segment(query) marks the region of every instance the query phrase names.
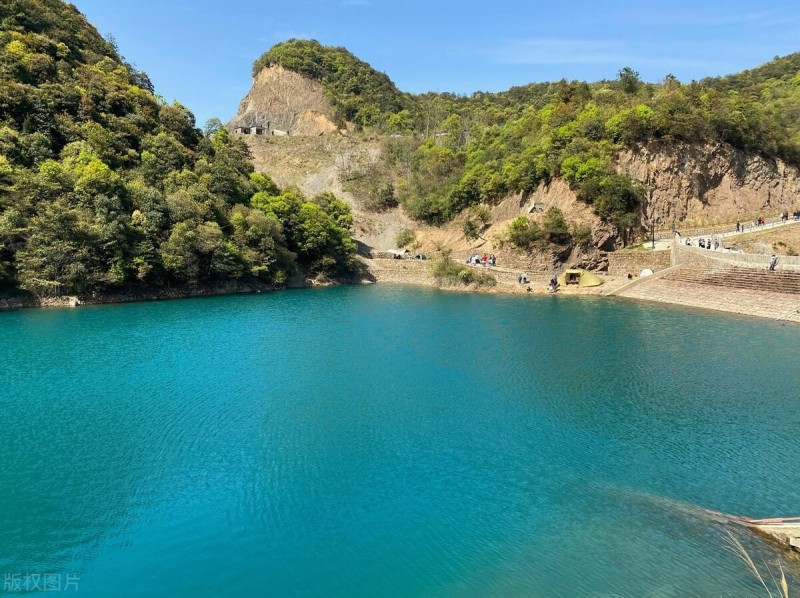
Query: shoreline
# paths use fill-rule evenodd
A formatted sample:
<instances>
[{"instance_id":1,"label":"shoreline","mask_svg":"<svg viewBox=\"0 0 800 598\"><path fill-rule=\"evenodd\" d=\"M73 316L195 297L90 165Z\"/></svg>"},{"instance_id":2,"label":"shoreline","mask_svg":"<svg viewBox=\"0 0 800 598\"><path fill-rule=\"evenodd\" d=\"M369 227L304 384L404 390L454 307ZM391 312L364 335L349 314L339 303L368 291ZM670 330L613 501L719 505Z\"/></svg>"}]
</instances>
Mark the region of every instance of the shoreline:
<instances>
[{"instance_id":1,"label":"shoreline","mask_svg":"<svg viewBox=\"0 0 800 598\"><path fill-rule=\"evenodd\" d=\"M548 293L547 287L551 274L537 273L529 277L529 282L521 284L498 280L494 286L464 285L441 285L429 274L427 262L402 262L390 268L372 267L368 270L371 277L356 281L335 282L327 285L306 281L279 287L248 285L232 285L214 288L178 289L166 289L137 293L120 293L88 297L64 296L43 298L19 297L0 299L0 313L21 309L44 308L58 309L94 306L248 294L325 286L367 285L380 284L430 288L448 292L507 296L606 297L612 291L626 285L629 281L623 277L607 276L604 285L590 288L562 287L555 293ZM771 306L776 294L767 291L757 292L735 292L708 285L696 285L694 297L678 284L671 284L665 281L658 284L671 292L647 296L614 295L612 298L638 302L656 303L719 313L800 324L800 296L781 296L797 304L787 313L776 313ZM707 301L710 292L717 299L713 303ZM749 304L742 309L742 300ZM495 270L494 274L509 274Z\"/></svg>"},{"instance_id":2,"label":"shoreline","mask_svg":"<svg viewBox=\"0 0 800 598\"><path fill-rule=\"evenodd\" d=\"M0 299L0 313L12 311L19 309L34 309L38 308L51 309L71 309L83 306L93 306L164 301L172 300L258 293L278 291L291 288L311 288L312 285L278 287L262 286L252 285L235 285L205 288L201 287L193 289L187 288L180 289L176 288L126 293L113 293L100 295L82 296L69 295L48 297L20 296Z\"/></svg>"},{"instance_id":3,"label":"shoreline","mask_svg":"<svg viewBox=\"0 0 800 598\"><path fill-rule=\"evenodd\" d=\"M794 324L800 324L800 295L779 294L774 292L724 288L710 285L689 285L671 281L660 280L656 277L642 282L631 290L620 294L614 293L631 283L625 276L605 275L602 286L592 288L560 287L554 295L562 297L606 297L611 293L615 294L609 298L631 300L687 308ZM516 273L512 271L494 271L498 276L497 286L479 287L475 285L438 285L422 262L388 260L381 264L372 264L370 271L375 278L376 284L395 284L420 286L454 292L502 295L548 296L547 286L552 273L536 273L531 276L528 284L518 285L514 279ZM531 292L526 291L531 286Z\"/></svg>"}]
</instances>

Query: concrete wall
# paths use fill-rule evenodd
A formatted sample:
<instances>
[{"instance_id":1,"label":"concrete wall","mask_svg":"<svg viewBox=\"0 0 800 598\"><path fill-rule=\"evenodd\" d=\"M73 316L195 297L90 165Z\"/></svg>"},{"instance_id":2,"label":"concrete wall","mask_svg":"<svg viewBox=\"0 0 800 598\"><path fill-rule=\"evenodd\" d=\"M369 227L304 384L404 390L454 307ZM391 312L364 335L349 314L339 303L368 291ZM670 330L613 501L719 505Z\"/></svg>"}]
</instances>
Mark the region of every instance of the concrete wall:
<instances>
[{"instance_id":1,"label":"concrete wall","mask_svg":"<svg viewBox=\"0 0 800 598\"><path fill-rule=\"evenodd\" d=\"M691 246L686 246L679 243L674 243L672 253L674 265L685 264L708 267L723 265L756 268L768 268L770 256L766 255L739 253L735 252L713 251ZM800 256L778 256L777 270L783 270L800 271Z\"/></svg>"},{"instance_id":2,"label":"concrete wall","mask_svg":"<svg viewBox=\"0 0 800 598\"><path fill-rule=\"evenodd\" d=\"M666 250L661 251L632 251L612 252L608 253L609 267L608 274L615 276L624 276L630 273L637 276L641 271L648 268L656 272L667 268L671 266L670 252Z\"/></svg>"},{"instance_id":3,"label":"concrete wall","mask_svg":"<svg viewBox=\"0 0 800 598\"><path fill-rule=\"evenodd\" d=\"M688 228L677 226L678 231L684 239L687 237L704 237L727 233L736 233L736 228L735 224L727 224L722 225ZM747 219L744 221L740 221L742 232L759 232L783 223L783 221L780 216L765 218L765 225L758 226L754 224L753 220ZM670 230L655 230L655 238L658 240L667 240L672 239L674 233ZM644 235L645 240L650 238L649 233Z\"/></svg>"}]
</instances>

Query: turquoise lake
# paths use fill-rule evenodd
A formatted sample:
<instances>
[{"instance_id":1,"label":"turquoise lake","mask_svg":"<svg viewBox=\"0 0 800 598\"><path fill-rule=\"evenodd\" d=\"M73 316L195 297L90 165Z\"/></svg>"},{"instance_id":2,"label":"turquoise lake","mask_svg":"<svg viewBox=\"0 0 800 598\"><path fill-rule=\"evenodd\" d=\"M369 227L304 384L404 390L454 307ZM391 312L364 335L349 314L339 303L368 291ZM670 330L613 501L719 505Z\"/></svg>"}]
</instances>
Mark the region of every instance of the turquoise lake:
<instances>
[{"instance_id":1,"label":"turquoise lake","mask_svg":"<svg viewBox=\"0 0 800 598\"><path fill-rule=\"evenodd\" d=\"M4 595L21 595L26 574L53 574L85 596L761 596L766 594L725 546L723 527L699 514L691 505L755 517L800 515L800 326L618 300L583 298L479 296L380 285L58 310L27 310L0 314L0 568ZM772 562L778 553L744 535L750 549ZM800 593L799 565L788 563L792 595Z\"/></svg>"}]
</instances>

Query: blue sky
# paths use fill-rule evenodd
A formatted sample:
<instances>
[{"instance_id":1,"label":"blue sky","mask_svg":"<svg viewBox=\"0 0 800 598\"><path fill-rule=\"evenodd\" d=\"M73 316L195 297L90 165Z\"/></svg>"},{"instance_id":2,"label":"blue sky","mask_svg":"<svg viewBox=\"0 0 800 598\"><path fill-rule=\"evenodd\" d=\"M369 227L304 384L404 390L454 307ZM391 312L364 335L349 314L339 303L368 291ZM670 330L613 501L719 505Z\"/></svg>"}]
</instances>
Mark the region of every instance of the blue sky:
<instances>
[{"instance_id":1,"label":"blue sky","mask_svg":"<svg viewBox=\"0 0 800 598\"><path fill-rule=\"evenodd\" d=\"M568 79L596 80L615 77L621 66L632 66L646 80L657 81L670 72L683 81L734 72L759 65L777 55L800 51L800 11L795 2L779 1L760 4L735 0L680 1L671 3L623 2L598 3L581 0L542 3L529 0L495 0L488 2L437 0L229 0L225 2L202 0L72 0L102 34L113 34L125 58L150 75L158 93L169 101L177 99L194 111L200 125L213 115L228 121L251 85L251 62L275 43L291 37L315 38L326 44L344 46L377 69L386 72L404 92L445 91L460 93L498 91L529 82Z\"/></svg>"}]
</instances>

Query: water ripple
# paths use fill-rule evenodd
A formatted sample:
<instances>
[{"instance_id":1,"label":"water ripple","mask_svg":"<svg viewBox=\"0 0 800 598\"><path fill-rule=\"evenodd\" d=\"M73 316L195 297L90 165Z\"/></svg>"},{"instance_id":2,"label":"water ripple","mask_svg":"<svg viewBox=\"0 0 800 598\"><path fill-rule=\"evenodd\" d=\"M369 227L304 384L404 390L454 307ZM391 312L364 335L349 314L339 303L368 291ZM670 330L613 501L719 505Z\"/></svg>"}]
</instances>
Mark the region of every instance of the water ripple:
<instances>
[{"instance_id":1,"label":"water ripple","mask_svg":"<svg viewBox=\"0 0 800 598\"><path fill-rule=\"evenodd\" d=\"M165 595L457 595L616 596L755 595L758 591L747 571L723 549L720 528L679 506L686 503L753 516L795 514L800 483L798 330L770 323L626 302L470 296L374 286L57 311L0 313L0 464L0 568L4 571L80 571L82 594Z\"/></svg>"}]
</instances>

